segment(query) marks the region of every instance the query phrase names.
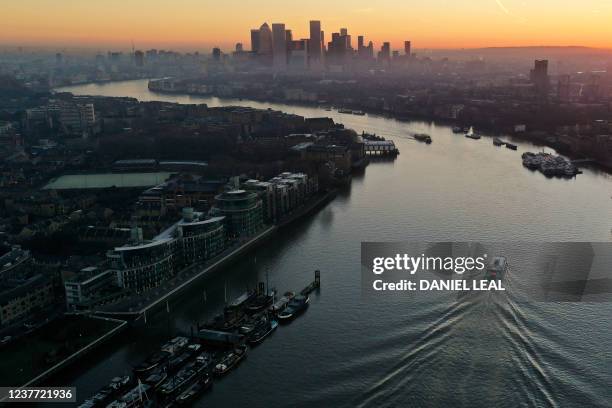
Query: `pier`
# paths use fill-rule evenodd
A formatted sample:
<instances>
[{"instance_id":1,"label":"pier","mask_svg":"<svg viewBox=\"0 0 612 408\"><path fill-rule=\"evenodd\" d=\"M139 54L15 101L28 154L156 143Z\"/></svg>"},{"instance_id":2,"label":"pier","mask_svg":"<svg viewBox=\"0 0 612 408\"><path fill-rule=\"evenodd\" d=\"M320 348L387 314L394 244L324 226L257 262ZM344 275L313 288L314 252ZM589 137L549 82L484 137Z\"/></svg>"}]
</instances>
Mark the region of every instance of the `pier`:
<instances>
[{"instance_id":1,"label":"pier","mask_svg":"<svg viewBox=\"0 0 612 408\"><path fill-rule=\"evenodd\" d=\"M315 278L313 282L312 282L307 286L300 292L301 295L306 296L308 295L315 290L319 289L320 287L320 271L316 269L315 274Z\"/></svg>"},{"instance_id":2,"label":"pier","mask_svg":"<svg viewBox=\"0 0 612 408\"><path fill-rule=\"evenodd\" d=\"M400 153L395 144L392 140L364 140L365 150L366 155L373 156L396 156Z\"/></svg>"},{"instance_id":3,"label":"pier","mask_svg":"<svg viewBox=\"0 0 612 408\"><path fill-rule=\"evenodd\" d=\"M215 379L222 377L237 369L252 347L259 345L279 327L279 321L284 319L287 324L296 319L306 311L308 306L308 295L314 291L320 289L320 271L316 269L314 280L301 290L300 296L289 297L281 310L273 310L273 296L264 290L264 284L260 283L258 291L247 292L226 306L223 314L202 326L198 325L196 334L192 332L189 337L183 336L176 337L160 347L160 351L165 354L156 353L134 368L133 374L117 377L120 381L113 390L108 391L108 387L102 389L81 404L81 408L90 408L96 406L105 406L111 403L133 402L134 395L143 394L151 407L166 407L187 401L194 401L210 389ZM212 327L220 324L223 328ZM289 317L282 315L289 312ZM144 405L142 397L140 402Z\"/></svg>"}]
</instances>

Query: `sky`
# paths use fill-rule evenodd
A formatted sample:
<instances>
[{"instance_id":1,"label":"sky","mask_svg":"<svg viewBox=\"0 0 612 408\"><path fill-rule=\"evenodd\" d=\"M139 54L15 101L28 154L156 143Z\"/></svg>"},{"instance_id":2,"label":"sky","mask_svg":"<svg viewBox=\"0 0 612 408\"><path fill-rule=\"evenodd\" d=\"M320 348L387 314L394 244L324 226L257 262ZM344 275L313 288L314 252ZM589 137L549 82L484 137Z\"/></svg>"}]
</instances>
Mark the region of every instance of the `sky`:
<instances>
[{"instance_id":1,"label":"sky","mask_svg":"<svg viewBox=\"0 0 612 408\"><path fill-rule=\"evenodd\" d=\"M308 20L320 20L327 39L342 27L346 27L356 43L356 35L363 35L378 49L383 41L391 41L393 49L401 49L404 40L411 40L415 49L443 48L469 48L503 46L571 45L612 48L612 0L375 0L363 1L305 0L299 1L283 0L105 0L101 1L77 0L0 0L0 45L17 46L42 46L60 49L74 47L106 50L110 48L127 49L134 43L137 49L160 48L183 50L208 50L216 45L229 52L237 42L243 42L247 50L250 46L250 29L258 27L264 22L273 23L284 22L295 38L308 38Z\"/></svg>"}]
</instances>

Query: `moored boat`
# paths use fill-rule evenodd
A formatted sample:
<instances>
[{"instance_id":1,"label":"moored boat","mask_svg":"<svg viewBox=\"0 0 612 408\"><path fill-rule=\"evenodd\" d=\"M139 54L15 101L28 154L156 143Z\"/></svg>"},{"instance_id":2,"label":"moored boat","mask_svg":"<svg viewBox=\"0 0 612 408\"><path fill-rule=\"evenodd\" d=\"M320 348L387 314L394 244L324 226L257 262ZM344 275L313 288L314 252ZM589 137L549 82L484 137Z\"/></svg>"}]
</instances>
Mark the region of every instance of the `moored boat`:
<instances>
[{"instance_id":1,"label":"moored boat","mask_svg":"<svg viewBox=\"0 0 612 408\"><path fill-rule=\"evenodd\" d=\"M241 345L226 353L219 362L215 366L211 372L216 376L222 376L226 374L234 368L246 357L248 349L246 345Z\"/></svg>"},{"instance_id":2,"label":"moored boat","mask_svg":"<svg viewBox=\"0 0 612 408\"><path fill-rule=\"evenodd\" d=\"M213 384L212 378L206 373L205 375L189 387L176 398L176 403L180 405L188 404L192 402L197 396L211 388Z\"/></svg>"},{"instance_id":3,"label":"moored boat","mask_svg":"<svg viewBox=\"0 0 612 408\"><path fill-rule=\"evenodd\" d=\"M506 148L513 150L517 150L517 145L507 142L506 143Z\"/></svg>"},{"instance_id":4,"label":"moored boat","mask_svg":"<svg viewBox=\"0 0 612 408\"><path fill-rule=\"evenodd\" d=\"M154 390L160 387L166 379L167 379L168 375L165 370L159 368L153 372L147 377L144 379L143 383L148 385Z\"/></svg>"},{"instance_id":5,"label":"moored boat","mask_svg":"<svg viewBox=\"0 0 612 408\"><path fill-rule=\"evenodd\" d=\"M160 366L170 358L172 354L166 351L161 351L155 353L146 359L146 360L132 369L138 375L142 375L147 373Z\"/></svg>"},{"instance_id":6,"label":"moored boat","mask_svg":"<svg viewBox=\"0 0 612 408\"><path fill-rule=\"evenodd\" d=\"M295 293L293 292L286 292L283 296L272 305L269 307L270 312L274 313L274 314L278 313L284 309L295 295Z\"/></svg>"},{"instance_id":7,"label":"moored boat","mask_svg":"<svg viewBox=\"0 0 612 408\"><path fill-rule=\"evenodd\" d=\"M298 295L293 298L289 303L285 309L278 314L279 322L283 322L283 323L291 321L305 311L309 304L309 296Z\"/></svg>"},{"instance_id":8,"label":"moored boat","mask_svg":"<svg viewBox=\"0 0 612 408\"><path fill-rule=\"evenodd\" d=\"M249 344L254 345L260 344L263 340L271 334L278 326L278 321L272 319L267 321L252 332L248 339Z\"/></svg>"},{"instance_id":9,"label":"moored boat","mask_svg":"<svg viewBox=\"0 0 612 408\"><path fill-rule=\"evenodd\" d=\"M502 140L496 137L494 138L493 139L493 144L496 146L501 146L505 143Z\"/></svg>"}]
</instances>

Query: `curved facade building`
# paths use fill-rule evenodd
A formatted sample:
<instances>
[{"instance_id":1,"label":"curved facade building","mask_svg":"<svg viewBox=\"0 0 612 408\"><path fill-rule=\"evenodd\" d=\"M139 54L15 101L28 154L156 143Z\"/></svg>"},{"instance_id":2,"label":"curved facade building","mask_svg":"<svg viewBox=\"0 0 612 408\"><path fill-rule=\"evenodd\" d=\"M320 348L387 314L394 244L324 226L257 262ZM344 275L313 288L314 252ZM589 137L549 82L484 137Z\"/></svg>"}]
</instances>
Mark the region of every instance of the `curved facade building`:
<instances>
[{"instance_id":1,"label":"curved facade building","mask_svg":"<svg viewBox=\"0 0 612 408\"><path fill-rule=\"evenodd\" d=\"M223 192L215 197L217 213L225 218L225 224L227 228L227 235L231 238L241 236L249 236L253 235L261 229L263 225L263 217L262 202L257 193L243 190L232 190L234 191Z\"/></svg>"},{"instance_id":2,"label":"curved facade building","mask_svg":"<svg viewBox=\"0 0 612 408\"><path fill-rule=\"evenodd\" d=\"M137 245L125 246L116 248L109 256L113 269L115 269L119 287L131 288L138 292L158 286L175 274L177 262L177 240L171 238L168 238Z\"/></svg>"},{"instance_id":3,"label":"curved facade building","mask_svg":"<svg viewBox=\"0 0 612 408\"><path fill-rule=\"evenodd\" d=\"M181 221L178 225L178 237L181 243L182 259L186 264L194 263L204 261L222 252L225 246L225 228L223 224L225 217L214 217L205 220L189 222Z\"/></svg>"}]
</instances>

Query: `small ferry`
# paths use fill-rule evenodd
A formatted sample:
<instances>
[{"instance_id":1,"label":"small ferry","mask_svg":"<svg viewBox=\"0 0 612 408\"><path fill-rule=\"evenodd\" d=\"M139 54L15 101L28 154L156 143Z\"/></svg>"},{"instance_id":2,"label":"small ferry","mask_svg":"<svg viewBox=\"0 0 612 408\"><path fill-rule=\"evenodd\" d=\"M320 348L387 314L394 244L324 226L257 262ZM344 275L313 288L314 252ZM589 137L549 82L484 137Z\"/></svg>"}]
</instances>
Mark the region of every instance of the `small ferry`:
<instances>
[{"instance_id":1,"label":"small ferry","mask_svg":"<svg viewBox=\"0 0 612 408\"><path fill-rule=\"evenodd\" d=\"M493 258L488 266L485 275L485 279L496 280L502 279L507 269L507 262L506 257L502 256L498 256Z\"/></svg>"},{"instance_id":2,"label":"small ferry","mask_svg":"<svg viewBox=\"0 0 612 408\"><path fill-rule=\"evenodd\" d=\"M517 150L517 145L510 143L506 142L506 148L513 150Z\"/></svg>"},{"instance_id":3,"label":"small ferry","mask_svg":"<svg viewBox=\"0 0 612 408\"><path fill-rule=\"evenodd\" d=\"M288 322L292 320L298 316L306 310L309 304L309 297L307 296L299 295L294 297L283 311L278 314L278 318L280 322Z\"/></svg>"},{"instance_id":4,"label":"small ferry","mask_svg":"<svg viewBox=\"0 0 612 408\"><path fill-rule=\"evenodd\" d=\"M420 142L423 142L427 144L431 144L432 142L432 138L428 134L418 133L413 135L414 139Z\"/></svg>"},{"instance_id":5,"label":"small ferry","mask_svg":"<svg viewBox=\"0 0 612 408\"><path fill-rule=\"evenodd\" d=\"M481 138L481 135L478 134L474 132L469 132L465 134L465 137L468 138L472 139L477 140Z\"/></svg>"},{"instance_id":6,"label":"small ferry","mask_svg":"<svg viewBox=\"0 0 612 408\"><path fill-rule=\"evenodd\" d=\"M218 377L222 376L226 374L234 368L246 357L248 349L246 345L241 345L236 348L225 355L218 364L216 364L212 371L213 374Z\"/></svg>"}]
</instances>

